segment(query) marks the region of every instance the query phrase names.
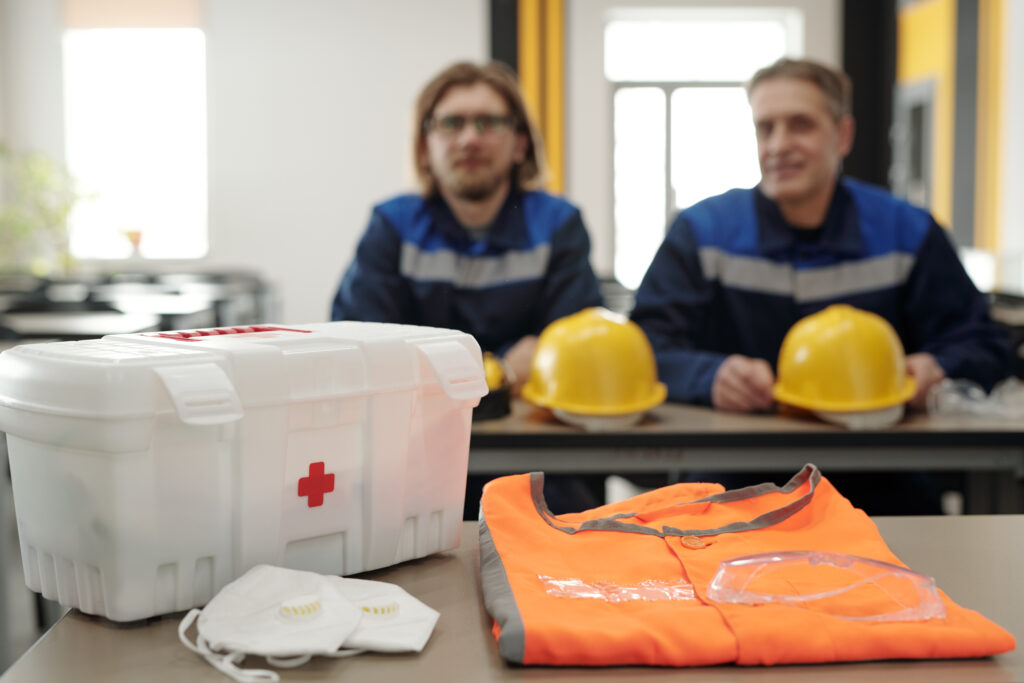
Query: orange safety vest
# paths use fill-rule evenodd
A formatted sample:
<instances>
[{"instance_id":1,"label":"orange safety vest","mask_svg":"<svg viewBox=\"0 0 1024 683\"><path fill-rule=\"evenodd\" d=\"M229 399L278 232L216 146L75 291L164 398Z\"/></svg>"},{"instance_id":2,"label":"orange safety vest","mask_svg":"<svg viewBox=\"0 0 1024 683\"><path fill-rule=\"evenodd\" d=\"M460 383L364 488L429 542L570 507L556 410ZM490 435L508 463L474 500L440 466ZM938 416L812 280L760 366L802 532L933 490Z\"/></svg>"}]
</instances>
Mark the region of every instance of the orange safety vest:
<instances>
[{"instance_id":1,"label":"orange safety vest","mask_svg":"<svg viewBox=\"0 0 1024 683\"><path fill-rule=\"evenodd\" d=\"M1008 632L976 612L960 607L939 590L946 617L904 622L859 621L787 604L742 605L712 602L705 591L722 561L754 553L801 550L844 553L904 566L887 547L873 522L838 492L814 465L807 465L783 487L771 483L728 491L718 484L682 483L654 490L624 501L573 514L552 516L543 498L543 473L502 476L486 485L481 502L480 533L481 574L486 607L492 618L501 656L511 662L530 665L628 665L695 666L724 664L763 665L863 660L980 657L1012 650L1016 643ZM647 582L665 586L692 585L692 599L629 599L621 601L549 594L550 579L578 580L584 585L635 587Z\"/></svg>"}]
</instances>

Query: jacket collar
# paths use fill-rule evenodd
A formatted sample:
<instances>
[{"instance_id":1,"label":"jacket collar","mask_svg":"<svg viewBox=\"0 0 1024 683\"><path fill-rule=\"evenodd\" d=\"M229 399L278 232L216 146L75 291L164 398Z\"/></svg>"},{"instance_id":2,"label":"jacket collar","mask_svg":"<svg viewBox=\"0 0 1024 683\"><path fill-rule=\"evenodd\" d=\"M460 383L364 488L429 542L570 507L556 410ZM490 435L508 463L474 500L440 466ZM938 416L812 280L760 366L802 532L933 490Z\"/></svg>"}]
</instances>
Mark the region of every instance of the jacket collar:
<instances>
[{"instance_id":1,"label":"jacket collar","mask_svg":"<svg viewBox=\"0 0 1024 683\"><path fill-rule=\"evenodd\" d=\"M493 247L510 248L520 247L526 244L527 236L523 206L524 193L513 187L491 225L485 243ZM460 224L443 198L438 195L428 200L428 208L442 234L454 245L469 246L472 242L465 228Z\"/></svg>"},{"instance_id":2,"label":"jacket collar","mask_svg":"<svg viewBox=\"0 0 1024 683\"><path fill-rule=\"evenodd\" d=\"M847 256L859 256L864 254L865 245L858 224L858 215L849 191L841 179L837 184L816 246L823 252ZM762 254L780 256L790 253L797 241L795 233L797 229L786 222L774 201L766 197L758 186L754 191L754 199L759 228L759 238Z\"/></svg>"}]
</instances>

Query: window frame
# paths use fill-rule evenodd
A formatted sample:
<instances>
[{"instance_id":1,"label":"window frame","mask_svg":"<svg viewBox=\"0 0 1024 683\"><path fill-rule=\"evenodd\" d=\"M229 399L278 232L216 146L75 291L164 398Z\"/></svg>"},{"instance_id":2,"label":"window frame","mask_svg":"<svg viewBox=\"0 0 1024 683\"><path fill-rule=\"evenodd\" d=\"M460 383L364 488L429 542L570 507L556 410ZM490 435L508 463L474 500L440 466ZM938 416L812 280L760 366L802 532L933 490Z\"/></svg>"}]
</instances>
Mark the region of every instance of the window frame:
<instances>
[{"instance_id":1,"label":"window frame","mask_svg":"<svg viewBox=\"0 0 1024 683\"><path fill-rule=\"evenodd\" d=\"M680 209L676 207L675 194L672 181L672 124L671 115L673 110L672 103L672 94L679 89L692 88L730 88L743 87L746 83L739 81L622 81L610 82L610 104L612 127L612 146L614 150L614 103L616 94L622 89L643 88L654 88L662 90L665 96L665 144L666 148L665 159L666 198L665 211L665 229L666 233L669 222ZM612 176L614 193L614 165Z\"/></svg>"},{"instance_id":2,"label":"window frame","mask_svg":"<svg viewBox=\"0 0 1024 683\"><path fill-rule=\"evenodd\" d=\"M801 6L781 5L756 7L716 6L710 4L701 6L673 7L615 7L603 13L602 34L610 23L618 21L718 22L773 21L782 26L784 35L784 56L799 57L805 55L807 39L807 11ZM611 80L602 67L602 75L607 91L609 171L606 177L606 188L610 213L609 238L612 276L617 280L619 276L616 266L619 244L616 216L614 154L615 150L615 96L623 89L644 87L661 89L665 96L665 219L662 226L661 240L666 235L672 221L681 209L676 206L675 192L672 181L672 93L680 88L729 88L744 87L747 80ZM607 58L607 45L602 38L602 60Z\"/></svg>"}]
</instances>

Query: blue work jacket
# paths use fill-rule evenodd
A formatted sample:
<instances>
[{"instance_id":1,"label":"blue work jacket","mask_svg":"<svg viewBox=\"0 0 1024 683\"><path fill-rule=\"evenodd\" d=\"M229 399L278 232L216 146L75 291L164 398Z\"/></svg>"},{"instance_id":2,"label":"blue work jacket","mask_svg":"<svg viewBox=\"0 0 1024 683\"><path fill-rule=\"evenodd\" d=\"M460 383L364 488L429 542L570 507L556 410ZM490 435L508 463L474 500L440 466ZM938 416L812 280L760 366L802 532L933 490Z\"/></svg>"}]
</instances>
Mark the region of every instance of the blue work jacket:
<instances>
[{"instance_id":1,"label":"blue work jacket","mask_svg":"<svg viewBox=\"0 0 1024 683\"><path fill-rule=\"evenodd\" d=\"M332 305L332 319L403 323L458 329L474 336L483 349L501 354L522 337L537 334L552 320L601 303L598 283L589 263L589 238L577 208L566 201L545 193L512 191L483 239L473 240L440 197L427 198L417 195L402 195L374 207L369 226L358 245L354 259L344 275Z\"/></svg>"},{"instance_id":2,"label":"blue work jacket","mask_svg":"<svg viewBox=\"0 0 1024 683\"><path fill-rule=\"evenodd\" d=\"M783 338L794 322L833 303L845 303L880 314L894 326L907 353L929 352L950 377L970 378L988 388L1013 371L1008 337L990 321L986 302L965 272L946 233L928 213L878 188L845 178L839 182L823 226L811 232L788 226L775 204L756 189L733 190L694 205L677 215L638 290L632 318L645 330L655 349L660 377L667 385L671 401L710 404L713 377L728 354L738 354L765 359L775 367Z\"/></svg>"}]
</instances>

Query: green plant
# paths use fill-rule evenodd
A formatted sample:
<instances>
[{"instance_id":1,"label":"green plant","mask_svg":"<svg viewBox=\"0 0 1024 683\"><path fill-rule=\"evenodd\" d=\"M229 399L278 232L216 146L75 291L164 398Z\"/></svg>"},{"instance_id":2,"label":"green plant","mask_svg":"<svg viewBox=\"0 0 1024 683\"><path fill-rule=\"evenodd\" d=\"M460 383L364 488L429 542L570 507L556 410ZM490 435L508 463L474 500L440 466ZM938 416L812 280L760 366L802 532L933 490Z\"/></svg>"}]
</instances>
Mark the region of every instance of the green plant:
<instances>
[{"instance_id":1,"label":"green plant","mask_svg":"<svg viewBox=\"0 0 1024 683\"><path fill-rule=\"evenodd\" d=\"M65 167L41 152L18 152L0 142L0 271L30 271L37 275L56 273L66 274L71 265L67 226L67 218L78 197L71 177Z\"/></svg>"}]
</instances>

